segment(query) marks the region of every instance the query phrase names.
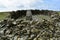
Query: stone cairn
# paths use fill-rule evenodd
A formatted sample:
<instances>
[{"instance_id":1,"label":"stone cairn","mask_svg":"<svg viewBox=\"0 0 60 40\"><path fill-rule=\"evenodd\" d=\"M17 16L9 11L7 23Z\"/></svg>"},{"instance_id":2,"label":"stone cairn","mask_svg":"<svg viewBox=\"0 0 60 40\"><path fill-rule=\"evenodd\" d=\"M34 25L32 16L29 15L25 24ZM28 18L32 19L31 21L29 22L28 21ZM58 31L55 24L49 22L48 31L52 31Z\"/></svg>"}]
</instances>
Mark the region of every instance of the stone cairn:
<instances>
[{"instance_id":1,"label":"stone cairn","mask_svg":"<svg viewBox=\"0 0 60 40\"><path fill-rule=\"evenodd\" d=\"M43 21L40 21L42 22L32 20L32 16L31 11L27 11L26 18L28 20L18 19L20 18L16 19L12 18L5 19L1 21L0 22L0 40L60 40L60 26L53 21L55 20L48 21L50 20L43 19ZM32 21L27 21L30 20ZM53 19L53 18L52 17L52 19Z\"/></svg>"}]
</instances>

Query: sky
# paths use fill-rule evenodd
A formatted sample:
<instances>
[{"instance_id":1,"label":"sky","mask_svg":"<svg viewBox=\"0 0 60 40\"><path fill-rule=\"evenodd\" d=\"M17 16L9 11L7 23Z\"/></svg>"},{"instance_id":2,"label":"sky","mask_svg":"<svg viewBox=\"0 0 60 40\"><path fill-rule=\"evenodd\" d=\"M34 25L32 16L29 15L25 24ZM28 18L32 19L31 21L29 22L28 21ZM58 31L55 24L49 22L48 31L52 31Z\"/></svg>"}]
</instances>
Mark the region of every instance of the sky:
<instances>
[{"instance_id":1,"label":"sky","mask_svg":"<svg viewBox=\"0 0 60 40\"><path fill-rule=\"evenodd\" d=\"M60 11L60 0L0 0L0 11L8 11L17 10L21 10L32 9L36 9L43 10L41 9L45 10L49 10Z\"/></svg>"}]
</instances>

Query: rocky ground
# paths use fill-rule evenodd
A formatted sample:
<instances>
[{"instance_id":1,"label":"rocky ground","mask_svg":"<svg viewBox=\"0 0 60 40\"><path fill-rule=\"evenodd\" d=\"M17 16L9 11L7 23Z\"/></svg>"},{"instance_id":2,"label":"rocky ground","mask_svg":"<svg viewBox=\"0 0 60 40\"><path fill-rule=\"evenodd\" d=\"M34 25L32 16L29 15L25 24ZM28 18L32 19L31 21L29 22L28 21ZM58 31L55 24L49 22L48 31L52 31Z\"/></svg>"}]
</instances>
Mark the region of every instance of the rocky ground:
<instances>
[{"instance_id":1,"label":"rocky ground","mask_svg":"<svg viewBox=\"0 0 60 40\"><path fill-rule=\"evenodd\" d=\"M10 18L7 18L1 21L0 22L0 40L60 40L60 17L59 19L60 16L56 14L52 15L51 15L50 19L47 18L49 17L46 17L48 20L44 19L41 20L43 21L38 21L41 19L37 19L39 18L33 16L33 19L31 20L27 20L23 18L14 19Z\"/></svg>"}]
</instances>

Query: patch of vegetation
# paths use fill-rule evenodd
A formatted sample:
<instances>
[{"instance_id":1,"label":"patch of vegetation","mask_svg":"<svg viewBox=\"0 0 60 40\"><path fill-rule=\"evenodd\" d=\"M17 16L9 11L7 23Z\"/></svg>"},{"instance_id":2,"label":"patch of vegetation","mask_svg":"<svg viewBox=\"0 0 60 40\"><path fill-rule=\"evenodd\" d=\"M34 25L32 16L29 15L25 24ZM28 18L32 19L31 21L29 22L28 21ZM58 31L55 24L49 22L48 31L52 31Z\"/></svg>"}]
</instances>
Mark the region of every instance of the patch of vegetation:
<instances>
[{"instance_id":1,"label":"patch of vegetation","mask_svg":"<svg viewBox=\"0 0 60 40\"><path fill-rule=\"evenodd\" d=\"M44 19L49 20L50 18L50 16L44 15L33 15L33 18L38 19L40 21L42 21Z\"/></svg>"},{"instance_id":2,"label":"patch of vegetation","mask_svg":"<svg viewBox=\"0 0 60 40\"><path fill-rule=\"evenodd\" d=\"M0 20L6 19L4 18L9 15L8 14L7 12L0 12Z\"/></svg>"},{"instance_id":3,"label":"patch of vegetation","mask_svg":"<svg viewBox=\"0 0 60 40\"><path fill-rule=\"evenodd\" d=\"M58 12L59 14L60 16L60 11Z\"/></svg>"}]
</instances>

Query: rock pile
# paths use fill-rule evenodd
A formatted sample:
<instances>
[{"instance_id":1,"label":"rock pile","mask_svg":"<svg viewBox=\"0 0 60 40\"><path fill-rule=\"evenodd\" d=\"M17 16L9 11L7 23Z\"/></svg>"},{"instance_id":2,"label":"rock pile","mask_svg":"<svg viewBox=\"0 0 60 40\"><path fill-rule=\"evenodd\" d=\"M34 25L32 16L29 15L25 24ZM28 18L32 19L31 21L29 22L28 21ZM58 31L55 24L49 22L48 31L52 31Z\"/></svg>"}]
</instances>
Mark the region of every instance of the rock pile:
<instances>
[{"instance_id":1,"label":"rock pile","mask_svg":"<svg viewBox=\"0 0 60 40\"><path fill-rule=\"evenodd\" d=\"M12 19L8 18L10 19L6 19L0 22L0 40L60 40L60 27L57 23L57 26L55 22L53 21L55 20L50 21L45 19L42 19L44 20L40 22L37 20L38 21L32 20L27 20L19 19L19 18L15 20L16 19Z\"/></svg>"}]
</instances>

